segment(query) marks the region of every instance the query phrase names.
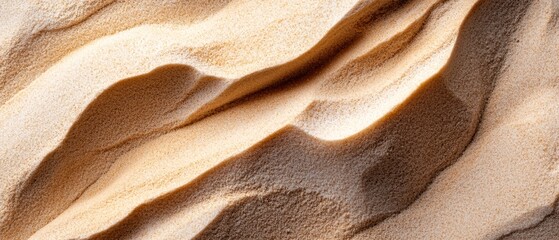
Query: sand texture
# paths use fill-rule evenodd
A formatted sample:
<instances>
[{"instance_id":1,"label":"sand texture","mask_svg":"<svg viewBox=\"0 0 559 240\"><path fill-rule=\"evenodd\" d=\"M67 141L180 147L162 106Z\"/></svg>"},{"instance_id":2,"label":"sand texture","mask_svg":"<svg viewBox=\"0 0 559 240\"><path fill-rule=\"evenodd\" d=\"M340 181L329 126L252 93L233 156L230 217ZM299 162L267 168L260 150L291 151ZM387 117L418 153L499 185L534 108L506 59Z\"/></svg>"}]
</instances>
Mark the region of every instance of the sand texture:
<instances>
[{"instance_id":1,"label":"sand texture","mask_svg":"<svg viewBox=\"0 0 559 240\"><path fill-rule=\"evenodd\" d=\"M4 0L0 5L0 239L403 239L559 239L559 0L158 0Z\"/></svg>"}]
</instances>

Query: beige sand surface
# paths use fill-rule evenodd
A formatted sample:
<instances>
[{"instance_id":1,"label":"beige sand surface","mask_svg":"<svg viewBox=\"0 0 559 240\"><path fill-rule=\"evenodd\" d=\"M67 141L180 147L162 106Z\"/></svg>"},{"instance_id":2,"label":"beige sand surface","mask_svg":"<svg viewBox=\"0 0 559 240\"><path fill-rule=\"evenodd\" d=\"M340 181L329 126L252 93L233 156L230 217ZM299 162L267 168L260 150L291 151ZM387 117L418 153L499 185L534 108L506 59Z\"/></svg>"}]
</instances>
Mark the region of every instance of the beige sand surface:
<instances>
[{"instance_id":1,"label":"beige sand surface","mask_svg":"<svg viewBox=\"0 0 559 240\"><path fill-rule=\"evenodd\" d=\"M144 0L136 1L102 0L6 1L0 5L0 225L0 239L559 239L559 2L555 0L261 0Z\"/></svg>"}]
</instances>

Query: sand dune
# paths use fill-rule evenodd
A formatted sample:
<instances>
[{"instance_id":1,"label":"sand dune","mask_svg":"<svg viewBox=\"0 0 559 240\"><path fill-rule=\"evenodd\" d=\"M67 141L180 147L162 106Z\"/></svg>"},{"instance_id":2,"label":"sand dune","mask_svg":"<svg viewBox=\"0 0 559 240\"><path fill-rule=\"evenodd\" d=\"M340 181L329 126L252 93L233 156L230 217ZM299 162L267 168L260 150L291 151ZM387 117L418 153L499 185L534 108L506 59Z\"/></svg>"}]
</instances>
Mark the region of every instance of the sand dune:
<instances>
[{"instance_id":1,"label":"sand dune","mask_svg":"<svg viewBox=\"0 0 559 240\"><path fill-rule=\"evenodd\" d=\"M555 239L559 176L559 4L553 0L516 1L498 0L440 0L216 1L64 1L10 1L0 8L0 17L4 30L0 35L0 227L0 239L498 239Z\"/></svg>"}]
</instances>

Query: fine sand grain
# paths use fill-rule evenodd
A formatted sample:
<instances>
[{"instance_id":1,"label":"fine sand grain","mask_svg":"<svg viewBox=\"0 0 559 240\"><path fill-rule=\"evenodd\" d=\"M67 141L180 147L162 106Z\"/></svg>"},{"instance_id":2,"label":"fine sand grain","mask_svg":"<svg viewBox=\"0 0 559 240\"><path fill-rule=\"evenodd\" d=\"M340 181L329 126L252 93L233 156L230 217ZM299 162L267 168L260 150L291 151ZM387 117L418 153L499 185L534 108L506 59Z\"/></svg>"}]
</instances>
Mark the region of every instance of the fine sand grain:
<instances>
[{"instance_id":1,"label":"fine sand grain","mask_svg":"<svg viewBox=\"0 0 559 240\"><path fill-rule=\"evenodd\" d=\"M5 1L0 7L0 239L552 239L559 239L559 4L557 0L260 0L144 0L136 1L102 0Z\"/></svg>"}]
</instances>

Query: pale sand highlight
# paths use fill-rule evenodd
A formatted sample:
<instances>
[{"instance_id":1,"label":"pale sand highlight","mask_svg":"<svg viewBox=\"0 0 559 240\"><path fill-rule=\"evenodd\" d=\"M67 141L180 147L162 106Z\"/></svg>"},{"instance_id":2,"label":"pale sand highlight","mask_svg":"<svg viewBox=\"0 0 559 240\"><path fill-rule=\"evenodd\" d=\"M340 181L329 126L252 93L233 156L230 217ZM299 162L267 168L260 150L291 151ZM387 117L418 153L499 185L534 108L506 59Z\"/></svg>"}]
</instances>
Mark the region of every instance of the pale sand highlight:
<instances>
[{"instance_id":1,"label":"pale sand highlight","mask_svg":"<svg viewBox=\"0 0 559 240\"><path fill-rule=\"evenodd\" d=\"M556 208L559 189L559 4L553 0L459 0L217 1L59 1L11 1L0 6L0 21L3 26L0 41L0 239L458 239L556 239L558 225Z\"/></svg>"}]
</instances>

